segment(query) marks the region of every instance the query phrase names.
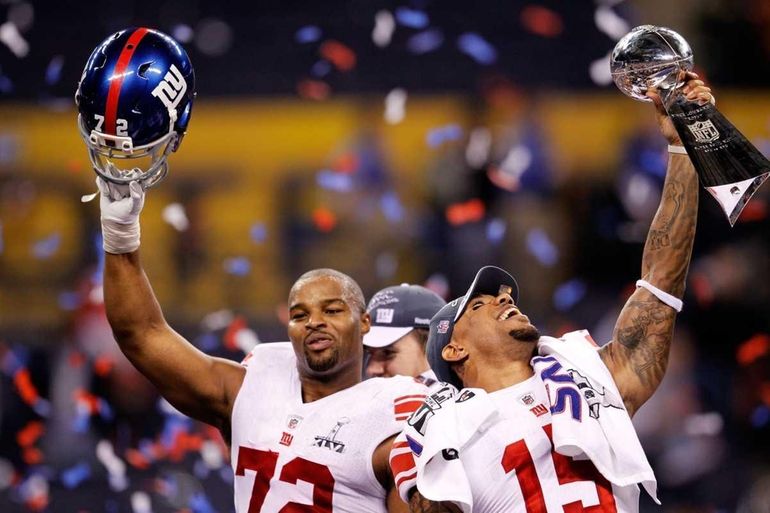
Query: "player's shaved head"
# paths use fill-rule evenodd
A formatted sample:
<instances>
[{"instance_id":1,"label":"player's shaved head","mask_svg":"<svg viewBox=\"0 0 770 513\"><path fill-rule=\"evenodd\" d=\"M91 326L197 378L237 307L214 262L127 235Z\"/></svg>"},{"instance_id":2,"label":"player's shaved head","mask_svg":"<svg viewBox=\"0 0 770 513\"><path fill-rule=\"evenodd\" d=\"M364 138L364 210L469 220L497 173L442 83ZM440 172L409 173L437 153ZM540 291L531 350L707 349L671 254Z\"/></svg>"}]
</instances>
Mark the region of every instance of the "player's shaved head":
<instances>
[{"instance_id":1,"label":"player's shaved head","mask_svg":"<svg viewBox=\"0 0 770 513\"><path fill-rule=\"evenodd\" d=\"M296 280L291 289L289 295L289 304L291 305L293 295L298 288L310 281L320 278L330 278L336 280L341 286L343 293L343 298L348 305L353 309L361 313L365 312L365 308L366 302L361 288L353 278L343 273L333 269L327 268L319 268L307 272L302 275Z\"/></svg>"}]
</instances>

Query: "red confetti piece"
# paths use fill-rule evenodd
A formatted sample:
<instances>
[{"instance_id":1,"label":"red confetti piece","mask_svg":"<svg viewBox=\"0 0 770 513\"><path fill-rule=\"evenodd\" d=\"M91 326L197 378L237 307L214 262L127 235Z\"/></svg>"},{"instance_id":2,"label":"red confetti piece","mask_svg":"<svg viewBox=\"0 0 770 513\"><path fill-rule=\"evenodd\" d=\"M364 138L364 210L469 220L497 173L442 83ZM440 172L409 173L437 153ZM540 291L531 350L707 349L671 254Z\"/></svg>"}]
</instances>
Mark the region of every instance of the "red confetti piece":
<instances>
[{"instance_id":1,"label":"red confetti piece","mask_svg":"<svg viewBox=\"0 0 770 513\"><path fill-rule=\"evenodd\" d=\"M740 365L746 366L752 364L758 359L766 355L770 352L770 335L764 334L756 334L740 345L737 351L736 359Z\"/></svg>"},{"instance_id":2,"label":"red confetti piece","mask_svg":"<svg viewBox=\"0 0 770 513\"><path fill-rule=\"evenodd\" d=\"M17 433L16 439L19 446L27 448L30 447L41 437L45 430L44 424L40 421L31 421L27 424L19 431Z\"/></svg>"},{"instance_id":3,"label":"red confetti piece","mask_svg":"<svg viewBox=\"0 0 770 513\"><path fill-rule=\"evenodd\" d=\"M531 5L524 8L521 12L521 23L531 32L544 37L555 37L562 33L563 29L563 22L561 16L556 12L541 6Z\"/></svg>"},{"instance_id":4,"label":"red confetti piece","mask_svg":"<svg viewBox=\"0 0 770 513\"><path fill-rule=\"evenodd\" d=\"M356 55L352 49L345 45L335 40L327 40L321 46L319 52L321 56L329 61L340 71L349 71L355 67L357 59Z\"/></svg>"},{"instance_id":5,"label":"red confetti piece","mask_svg":"<svg viewBox=\"0 0 770 513\"><path fill-rule=\"evenodd\" d=\"M297 85L298 94L303 98L319 101L327 99L329 96L331 91L329 85L322 81L307 79L299 82L298 87Z\"/></svg>"},{"instance_id":6,"label":"red confetti piece","mask_svg":"<svg viewBox=\"0 0 770 513\"><path fill-rule=\"evenodd\" d=\"M41 451L37 448L33 447L28 447L23 450L22 458L25 463L29 465L37 465L43 462L43 455Z\"/></svg>"},{"instance_id":7,"label":"red confetti piece","mask_svg":"<svg viewBox=\"0 0 770 513\"><path fill-rule=\"evenodd\" d=\"M337 216L331 211L324 207L319 207L312 213L313 222L319 231L327 233L333 230L337 223Z\"/></svg>"},{"instance_id":8,"label":"red confetti piece","mask_svg":"<svg viewBox=\"0 0 770 513\"><path fill-rule=\"evenodd\" d=\"M79 402L87 406L89 413L92 415L99 411L99 399L98 397L83 389L77 389L73 394L75 401Z\"/></svg>"},{"instance_id":9,"label":"red confetti piece","mask_svg":"<svg viewBox=\"0 0 770 513\"><path fill-rule=\"evenodd\" d=\"M14 376L14 383L20 396L25 403L29 405L34 405L39 398L39 395L36 388L32 382L28 369L22 368L17 371Z\"/></svg>"},{"instance_id":10,"label":"red confetti piece","mask_svg":"<svg viewBox=\"0 0 770 513\"><path fill-rule=\"evenodd\" d=\"M107 376L112 370L114 366L114 361L110 357L106 356L99 356L95 361L93 365L93 369L96 375L103 377Z\"/></svg>"},{"instance_id":11,"label":"red confetti piece","mask_svg":"<svg viewBox=\"0 0 770 513\"><path fill-rule=\"evenodd\" d=\"M150 467L150 462L148 458L144 456L141 452L135 449L126 449L125 458L127 462L135 468L140 469L146 469Z\"/></svg>"},{"instance_id":12,"label":"red confetti piece","mask_svg":"<svg viewBox=\"0 0 770 513\"><path fill-rule=\"evenodd\" d=\"M242 316L236 316L226 330L223 337L225 348L235 351L239 349L236 343L236 339L238 332L248 327L246 321Z\"/></svg>"},{"instance_id":13,"label":"red confetti piece","mask_svg":"<svg viewBox=\"0 0 770 513\"><path fill-rule=\"evenodd\" d=\"M485 207L482 201L476 198L463 203L456 203L449 206L446 210L446 217L449 223L456 226L471 222L475 222L481 220L485 213Z\"/></svg>"},{"instance_id":14,"label":"red confetti piece","mask_svg":"<svg viewBox=\"0 0 770 513\"><path fill-rule=\"evenodd\" d=\"M332 164L332 169L336 172L348 174L351 174L357 171L359 167L359 159L354 153L350 152L351 153L346 153L336 158Z\"/></svg>"}]
</instances>

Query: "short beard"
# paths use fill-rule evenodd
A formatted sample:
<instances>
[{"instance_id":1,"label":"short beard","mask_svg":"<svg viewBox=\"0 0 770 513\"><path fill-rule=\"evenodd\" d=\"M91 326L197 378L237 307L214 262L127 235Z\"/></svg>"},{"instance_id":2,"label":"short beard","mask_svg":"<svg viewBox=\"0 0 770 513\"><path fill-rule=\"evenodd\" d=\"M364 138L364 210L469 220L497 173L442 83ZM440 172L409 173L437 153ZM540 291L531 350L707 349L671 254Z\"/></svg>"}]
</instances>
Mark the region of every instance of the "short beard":
<instances>
[{"instance_id":1,"label":"short beard","mask_svg":"<svg viewBox=\"0 0 770 513\"><path fill-rule=\"evenodd\" d=\"M527 326L529 327L515 329L510 331L509 334L511 337L518 341L527 343L536 342L540 339L540 334L537 328L533 326Z\"/></svg>"},{"instance_id":2,"label":"short beard","mask_svg":"<svg viewBox=\"0 0 770 513\"><path fill-rule=\"evenodd\" d=\"M331 347L328 356L324 357L315 357L306 350L305 353L305 357L308 367L313 371L319 373L324 373L335 368L339 360L339 352L337 347Z\"/></svg>"}]
</instances>

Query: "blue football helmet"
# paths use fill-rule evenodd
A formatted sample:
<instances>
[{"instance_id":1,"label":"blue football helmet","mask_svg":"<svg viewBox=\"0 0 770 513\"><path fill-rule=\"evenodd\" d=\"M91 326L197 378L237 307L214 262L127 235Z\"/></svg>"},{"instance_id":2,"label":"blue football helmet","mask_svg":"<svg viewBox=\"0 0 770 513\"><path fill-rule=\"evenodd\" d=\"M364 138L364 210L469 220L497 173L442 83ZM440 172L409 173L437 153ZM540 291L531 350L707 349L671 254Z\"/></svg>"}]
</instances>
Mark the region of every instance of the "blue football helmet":
<instances>
[{"instance_id":1,"label":"blue football helmet","mask_svg":"<svg viewBox=\"0 0 770 513\"><path fill-rule=\"evenodd\" d=\"M87 62L79 83L75 98L79 113L78 122L81 134L86 143L94 170L104 179L117 184L127 184L136 179L146 188L156 185L168 171L167 156L179 148L190 119L195 90L194 69L184 49L172 38L157 30L145 28L130 28L115 33L95 48Z\"/></svg>"}]
</instances>

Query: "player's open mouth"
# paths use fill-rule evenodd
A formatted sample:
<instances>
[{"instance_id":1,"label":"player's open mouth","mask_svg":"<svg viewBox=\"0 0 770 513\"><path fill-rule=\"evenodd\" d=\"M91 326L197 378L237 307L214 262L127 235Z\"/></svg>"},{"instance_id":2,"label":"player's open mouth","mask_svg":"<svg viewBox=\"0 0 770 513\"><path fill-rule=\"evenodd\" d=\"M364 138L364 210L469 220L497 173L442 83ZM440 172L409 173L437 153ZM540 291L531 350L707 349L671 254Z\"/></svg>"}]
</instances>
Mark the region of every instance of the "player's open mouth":
<instances>
[{"instance_id":1,"label":"player's open mouth","mask_svg":"<svg viewBox=\"0 0 770 513\"><path fill-rule=\"evenodd\" d=\"M518 309L512 306L511 306L502 311L498 317L498 321L503 321L508 319L514 316L519 314L519 313Z\"/></svg>"}]
</instances>

